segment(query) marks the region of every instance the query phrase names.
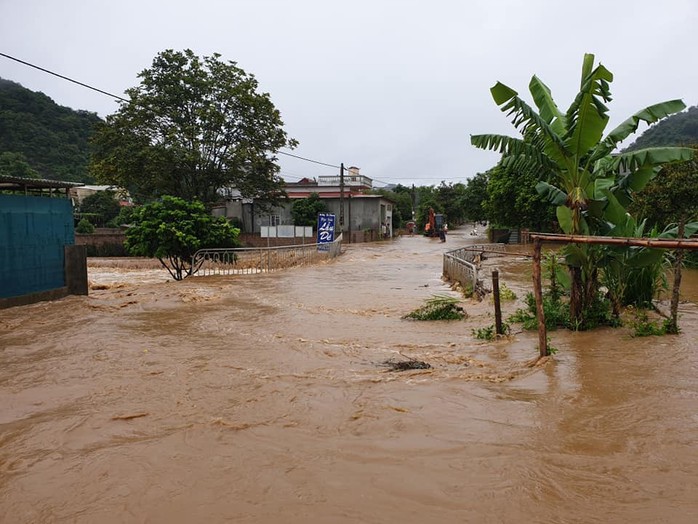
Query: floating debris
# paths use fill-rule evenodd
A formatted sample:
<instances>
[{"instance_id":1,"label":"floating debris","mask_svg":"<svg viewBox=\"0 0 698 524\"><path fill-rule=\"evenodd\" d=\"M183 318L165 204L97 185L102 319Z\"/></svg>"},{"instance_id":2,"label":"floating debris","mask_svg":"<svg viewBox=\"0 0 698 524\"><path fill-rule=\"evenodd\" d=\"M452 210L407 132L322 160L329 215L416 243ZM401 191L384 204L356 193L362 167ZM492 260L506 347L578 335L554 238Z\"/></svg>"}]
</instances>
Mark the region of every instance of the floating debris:
<instances>
[{"instance_id":1,"label":"floating debris","mask_svg":"<svg viewBox=\"0 0 698 524\"><path fill-rule=\"evenodd\" d=\"M402 371L413 370L426 369L430 369L433 367L431 365L425 362L417 360L398 361L390 359L383 362L382 365L387 366L390 371Z\"/></svg>"},{"instance_id":2,"label":"floating debris","mask_svg":"<svg viewBox=\"0 0 698 524\"><path fill-rule=\"evenodd\" d=\"M459 304L459 299L446 295L434 295L426 301L425 305L414 311L404 316L403 318L417 320L459 320L467 317L465 310Z\"/></svg>"}]
</instances>

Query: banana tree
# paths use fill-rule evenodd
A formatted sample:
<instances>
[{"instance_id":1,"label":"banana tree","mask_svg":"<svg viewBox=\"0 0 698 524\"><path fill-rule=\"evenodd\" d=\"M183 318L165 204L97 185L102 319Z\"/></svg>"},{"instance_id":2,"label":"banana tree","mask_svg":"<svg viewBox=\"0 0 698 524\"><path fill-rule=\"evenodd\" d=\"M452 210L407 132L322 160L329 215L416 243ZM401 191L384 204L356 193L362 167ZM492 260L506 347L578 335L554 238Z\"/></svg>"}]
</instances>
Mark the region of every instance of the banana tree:
<instances>
[{"instance_id":1,"label":"banana tree","mask_svg":"<svg viewBox=\"0 0 698 524\"><path fill-rule=\"evenodd\" d=\"M552 96L551 91L536 75L530 80L529 89L538 111L526 103L515 90L499 82L490 89L494 101L512 120L521 137L488 134L471 136L471 143L479 148L497 151L502 154L501 166L513 173L527 171L536 173L539 180L536 189L554 205L560 228L567 234L609 234L619 216L617 206L609 206L610 198L624 206L629 202L633 191L639 191L656 175L665 163L690 159L693 154L692 149L671 147L645 149L628 153L614 154L619 144L635 132L642 121L651 124L686 107L681 100L672 100L650 106L636 113L604 136L609 119L607 103L611 101L610 85L614 76L601 64L594 66L594 55L586 54L583 62L580 90L566 112L560 111ZM573 321L580 323L584 304L590 303L598 289L594 257L589 258L593 249L578 245L573 256L568 257L572 280L570 312Z\"/></svg>"}]
</instances>

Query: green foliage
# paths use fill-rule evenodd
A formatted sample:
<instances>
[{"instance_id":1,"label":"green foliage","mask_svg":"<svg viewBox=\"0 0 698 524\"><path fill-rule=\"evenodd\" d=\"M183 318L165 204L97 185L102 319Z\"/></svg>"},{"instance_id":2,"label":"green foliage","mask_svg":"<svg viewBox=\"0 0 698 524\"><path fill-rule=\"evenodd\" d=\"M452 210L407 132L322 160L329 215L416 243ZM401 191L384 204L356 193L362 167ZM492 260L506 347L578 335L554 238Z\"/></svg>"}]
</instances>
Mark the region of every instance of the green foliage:
<instances>
[{"instance_id":1,"label":"green foliage","mask_svg":"<svg viewBox=\"0 0 698 524\"><path fill-rule=\"evenodd\" d=\"M322 201L317 193L312 193L308 198L296 200L292 205L291 214L295 225L302 226L315 226L317 223L317 218L318 214L323 213L327 211L326 203Z\"/></svg>"},{"instance_id":2,"label":"green foliage","mask_svg":"<svg viewBox=\"0 0 698 524\"><path fill-rule=\"evenodd\" d=\"M483 204L484 213L492 223L509 228L526 228L541 232L551 231L556 220L554 207L542 196L537 192L536 187L538 180L538 174L533 172L511 172L499 165L487 172L487 197Z\"/></svg>"},{"instance_id":3,"label":"green foliage","mask_svg":"<svg viewBox=\"0 0 698 524\"><path fill-rule=\"evenodd\" d=\"M187 202L177 197L165 196L160 200L136 209L133 214L132 227L127 228L125 247L134 256L157 257L175 280L181 280L198 269L192 267L192 257L197 250L205 248L224 247L236 247L239 230L232 227L225 218L211 216L201 202Z\"/></svg>"},{"instance_id":4,"label":"green foliage","mask_svg":"<svg viewBox=\"0 0 698 524\"><path fill-rule=\"evenodd\" d=\"M627 215L626 208L635 192L640 191L657 173L664 164L692 159L693 151L687 148L654 148L612 155L620 143L636 131L640 123L652 124L671 114L681 111L685 106L681 100L673 100L649 106L636 113L604 136L609 117L606 104L611 101L610 85L614 76L602 65L594 65L595 56L588 54L584 57L580 90L565 113L560 110L553 99L549 88L535 75L528 85L536 107L531 107L513 89L499 82L491 88L492 97L501 110L509 116L522 137L516 138L500 135L474 135L470 142L477 147L496 151L502 154L500 166L508 174L534 174L538 179L536 189L543 198L555 206L558 224L565 233L575 235L608 235L613 231L626 230ZM598 291L598 261L602 259L595 248L583 245L567 247L566 253L571 275L570 314L575 325L588 327L596 321L584 318L584 314L594 312Z\"/></svg>"},{"instance_id":5,"label":"green foliage","mask_svg":"<svg viewBox=\"0 0 698 524\"><path fill-rule=\"evenodd\" d=\"M87 213L97 215L96 225L104 227L109 222L119 215L121 207L118 202L114 191L107 190L105 191L99 191L84 198L80 205L80 213Z\"/></svg>"},{"instance_id":6,"label":"green foliage","mask_svg":"<svg viewBox=\"0 0 698 524\"><path fill-rule=\"evenodd\" d=\"M462 208L462 213L465 220L472 221L482 221L491 220L491 210L487 209L489 173L478 173L473 178L469 179L461 196L460 204Z\"/></svg>"},{"instance_id":7,"label":"green foliage","mask_svg":"<svg viewBox=\"0 0 698 524\"><path fill-rule=\"evenodd\" d=\"M504 301L516 300L517 296L514 291L509 288L504 282L501 282L499 288L500 299Z\"/></svg>"},{"instance_id":8,"label":"green foliage","mask_svg":"<svg viewBox=\"0 0 698 524\"><path fill-rule=\"evenodd\" d=\"M491 341L495 340L498 336L496 333L496 325L492 325L482 328L472 329L471 332L472 336L477 339ZM503 334L499 336L505 336L509 335L510 331L510 326L503 322L502 327Z\"/></svg>"},{"instance_id":9,"label":"green foliage","mask_svg":"<svg viewBox=\"0 0 698 524\"><path fill-rule=\"evenodd\" d=\"M571 327L570 322L569 307L567 303L559 298L555 298L546 292L543 297L543 307L545 318L545 322L547 330L554 330L560 327ZM524 330L536 330L538 326L535 299L534 294L529 292L525 299L526 307L517 309L508 319L509 322L516 323L521 323Z\"/></svg>"},{"instance_id":10,"label":"green foliage","mask_svg":"<svg viewBox=\"0 0 698 524\"><path fill-rule=\"evenodd\" d=\"M448 222L454 225L458 225L464 223L467 218L465 214L465 200L467 195L466 186L461 183L446 183L442 181L440 185L436 188L435 193L436 198L439 205L442 210L441 212L446 215Z\"/></svg>"},{"instance_id":11,"label":"green foliage","mask_svg":"<svg viewBox=\"0 0 698 524\"><path fill-rule=\"evenodd\" d=\"M93 141L94 149L92 168L100 180L128 189L136 200L147 201L162 195L172 195L189 200L196 199L208 203L218 200L218 191L227 187L236 187L244 197L255 198L255 206L262 210L279 204L285 196L274 154L282 147L294 147L297 143L286 135L280 115L267 93L259 93L257 80L232 62L223 62L218 54L201 58L189 50L180 51L166 50L156 56L151 67L140 73L141 85L127 90L130 101L122 103L117 113L109 116L105 124L99 126Z\"/></svg>"},{"instance_id":12,"label":"green foliage","mask_svg":"<svg viewBox=\"0 0 698 524\"><path fill-rule=\"evenodd\" d=\"M444 209L443 204L439 201L438 194L434 187L423 186L416 188L416 199L418 203L417 206L415 219L418 226L423 230L428 221L429 213L429 209L432 208L435 213L443 213Z\"/></svg>"},{"instance_id":13,"label":"green foliage","mask_svg":"<svg viewBox=\"0 0 698 524\"><path fill-rule=\"evenodd\" d=\"M447 295L434 295L427 300L423 306L412 312L402 318L417 320L459 320L466 317L466 313L460 305L458 299Z\"/></svg>"},{"instance_id":14,"label":"green foliage","mask_svg":"<svg viewBox=\"0 0 698 524\"><path fill-rule=\"evenodd\" d=\"M666 324L661 325L656 321L650 320L646 312L641 310L637 310L636 317L632 324L633 332L633 337L660 336L667 334L667 328Z\"/></svg>"},{"instance_id":15,"label":"green foliage","mask_svg":"<svg viewBox=\"0 0 698 524\"><path fill-rule=\"evenodd\" d=\"M650 147L675 146L689 144L698 144L698 106L694 106L683 112L674 114L646 130L641 136L626 149L626 151L633 151Z\"/></svg>"},{"instance_id":16,"label":"green foliage","mask_svg":"<svg viewBox=\"0 0 698 524\"><path fill-rule=\"evenodd\" d=\"M495 339L495 325L491 325L483 328L472 329L471 332L472 336L477 339L491 341Z\"/></svg>"},{"instance_id":17,"label":"green foliage","mask_svg":"<svg viewBox=\"0 0 698 524\"><path fill-rule=\"evenodd\" d=\"M133 206L122 206L119 210L118 215L114 217L107 223L107 227L119 227L123 225L127 225L131 223L135 212L137 208Z\"/></svg>"},{"instance_id":18,"label":"green foliage","mask_svg":"<svg viewBox=\"0 0 698 524\"><path fill-rule=\"evenodd\" d=\"M405 226L406 222L412 220L412 197L410 189L399 184L392 190L382 188L377 188L370 191L374 194L379 194L394 202L392 218L392 223L395 228L400 228Z\"/></svg>"},{"instance_id":19,"label":"green foliage","mask_svg":"<svg viewBox=\"0 0 698 524\"><path fill-rule=\"evenodd\" d=\"M31 167L23 153L15 153L7 151L0 153L0 175L25 178L39 178L39 174Z\"/></svg>"},{"instance_id":20,"label":"green foliage","mask_svg":"<svg viewBox=\"0 0 698 524\"><path fill-rule=\"evenodd\" d=\"M631 212L646 219L649 225L662 229L671 224L683 220L690 221L698 218L698 161L694 159L689 161L665 166L656 178L652 179L642 191L635 195L634 200L630 207ZM694 113L698 118L698 109ZM697 151L698 146L693 146ZM698 127L698 119L695 123Z\"/></svg>"},{"instance_id":21,"label":"green foliage","mask_svg":"<svg viewBox=\"0 0 698 524\"><path fill-rule=\"evenodd\" d=\"M0 167L0 172L14 176L36 176L49 179L92 183L92 178L88 172L88 167L90 152L88 143L96 124L102 121L96 114L84 111L77 111L57 105L52 99L42 93L31 91L14 82L0 79L0 152L19 155L18 161L10 160L10 166L3 160L4 167ZM6 173L9 166L10 173Z\"/></svg>"},{"instance_id":22,"label":"green foliage","mask_svg":"<svg viewBox=\"0 0 698 524\"><path fill-rule=\"evenodd\" d=\"M90 234L94 233L95 228L93 224L86 218L82 218L78 223L75 229L75 232L81 234Z\"/></svg>"}]
</instances>

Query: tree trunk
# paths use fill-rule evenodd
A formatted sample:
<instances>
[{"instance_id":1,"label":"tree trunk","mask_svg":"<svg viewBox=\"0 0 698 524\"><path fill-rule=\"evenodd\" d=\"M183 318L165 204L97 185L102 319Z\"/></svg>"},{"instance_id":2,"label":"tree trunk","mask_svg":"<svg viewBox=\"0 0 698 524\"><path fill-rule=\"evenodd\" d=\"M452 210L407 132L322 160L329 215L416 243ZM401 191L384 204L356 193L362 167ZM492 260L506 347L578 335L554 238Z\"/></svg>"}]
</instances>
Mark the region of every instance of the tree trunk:
<instances>
[{"instance_id":1,"label":"tree trunk","mask_svg":"<svg viewBox=\"0 0 698 524\"><path fill-rule=\"evenodd\" d=\"M583 321L582 315L583 293L582 271L580 267L575 267L571 266L570 269L571 280L570 299L570 322L574 325L579 326Z\"/></svg>"},{"instance_id":2,"label":"tree trunk","mask_svg":"<svg viewBox=\"0 0 698 524\"><path fill-rule=\"evenodd\" d=\"M671 307L671 316L666 331L668 333L675 334L679 334L678 323L678 309L680 294L680 287L682 276L681 268L683 260L683 250L678 249L676 253L674 268L674 280L672 292ZM681 239L684 237L685 225L685 219L681 219L678 226L678 238Z\"/></svg>"}]
</instances>

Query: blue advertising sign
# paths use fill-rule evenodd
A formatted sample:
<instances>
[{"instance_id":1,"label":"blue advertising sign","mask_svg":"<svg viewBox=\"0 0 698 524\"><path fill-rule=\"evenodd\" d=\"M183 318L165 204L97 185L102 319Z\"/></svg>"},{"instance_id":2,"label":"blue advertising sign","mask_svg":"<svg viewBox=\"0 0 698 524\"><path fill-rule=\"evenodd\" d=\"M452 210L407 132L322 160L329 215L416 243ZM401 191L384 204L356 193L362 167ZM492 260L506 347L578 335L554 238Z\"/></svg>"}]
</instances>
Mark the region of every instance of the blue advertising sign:
<instances>
[{"instance_id":1,"label":"blue advertising sign","mask_svg":"<svg viewBox=\"0 0 698 524\"><path fill-rule=\"evenodd\" d=\"M329 250L329 246L334 240L335 218L335 214L326 214L322 213L318 215L318 227L317 236L318 250L323 251Z\"/></svg>"}]
</instances>

